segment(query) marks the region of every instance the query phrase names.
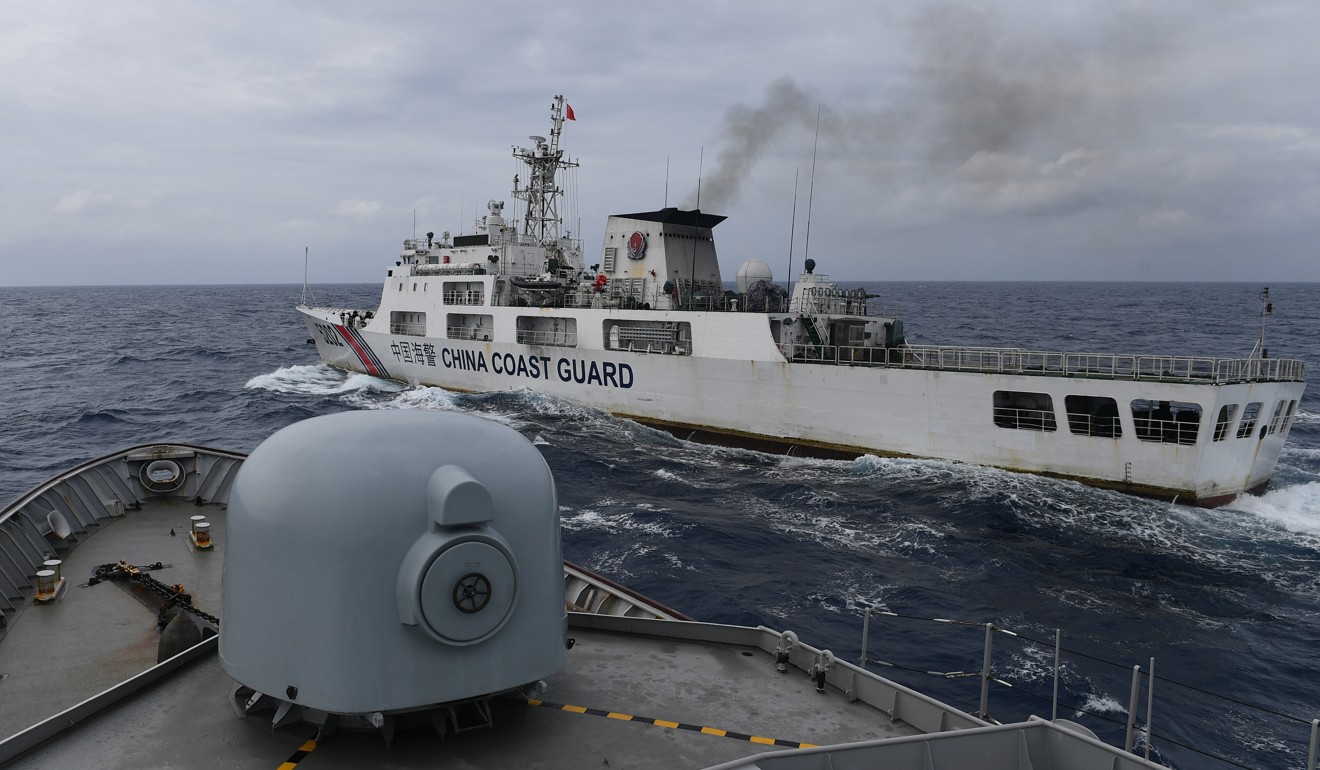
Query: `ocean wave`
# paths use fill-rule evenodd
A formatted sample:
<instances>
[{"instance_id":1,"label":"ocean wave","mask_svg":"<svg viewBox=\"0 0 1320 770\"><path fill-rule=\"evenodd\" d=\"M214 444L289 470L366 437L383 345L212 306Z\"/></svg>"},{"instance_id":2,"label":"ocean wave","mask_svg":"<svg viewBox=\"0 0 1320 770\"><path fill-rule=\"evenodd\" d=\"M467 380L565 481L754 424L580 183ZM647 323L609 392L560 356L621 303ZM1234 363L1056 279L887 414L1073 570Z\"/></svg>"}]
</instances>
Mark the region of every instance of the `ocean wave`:
<instances>
[{"instance_id":1,"label":"ocean wave","mask_svg":"<svg viewBox=\"0 0 1320 770\"><path fill-rule=\"evenodd\" d=\"M574 514L561 516L561 527L568 532L595 530L613 534L627 533L640 534L648 537L673 538L678 536L683 527L677 527L653 520L643 520L628 512L609 512L587 507ZM609 504L609 500L597 503L603 507Z\"/></svg>"},{"instance_id":2,"label":"ocean wave","mask_svg":"<svg viewBox=\"0 0 1320 770\"><path fill-rule=\"evenodd\" d=\"M361 408L368 409L389 410L420 409L438 411L457 411L457 395L438 387L417 386L396 392L389 398L385 400L376 399L365 393L346 400Z\"/></svg>"},{"instance_id":3,"label":"ocean wave","mask_svg":"<svg viewBox=\"0 0 1320 770\"><path fill-rule=\"evenodd\" d=\"M645 543L632 543L619 548L604 549L596 553L588 566L599 574L606 575L617 581L633 582L640 576L632 567L643 561L657 549L653 546Z\"/></svg>"},{"instance_id":4,"label":"ocean wave","mask_svg":"<svg viewBox=\"0 0 1320 770\"><path fill-rule=\"evenodd\" d=\"M1127 708L1123 703L1113 696L1101 693L1091 693L1086 696L1080 705L1081 711L1077 711L1074 718L1080 718L1084 716L1083 712L1093 714L1108 714L1124 716L1128 713Z\"/></svg>"},{"instance_id":5,"label":"ocean wave","mask_svg":"<svg viewBox=\"0 0 1320 770\"><path fill-rule=\"evenodd\" d=\"M554 417L563 419L595 421L606 417L605 413L587 406L555 396L526 388L505 392L479 394L474 398L504 401L512 399L519 411L544 417Z\"/></svg>"},{"instance_id":6,"label":"ocean wave","mask_svg":"<svg viewBox=\"0 0 1320 770\"><path fill-rule=\"evenodd\" d=\"M866 512L865 518L855 519L845 513L805 510L798 507L771 506L760 514L771 529L801 540L809 541L835 552L904 558L919 555L925 558L942 555L938 544L946 537L945 533L919 519L885 515L874 511Z\"/></svg>"},{"instance_id":7,"label":"ocean wave","mask_svg":"<svg viewBox=\"0 0 1320 770\"><path fill-rule=\"evenodd\" d=\"M1271 490L1260 496L1241 495L1223 508L1248 513L1290 532L1309 536L1320 537L1320 482L1311 482Z\"/></svg>"},{"instance_id":8,"label":"ocean wave","mask_svg":"<svg viewBox=\"0 0 1320 770\"><path fill-rule=\"evenodd\" d=\"M877 584L873 576L865 575L858 579L843 578L829 593L808 592L806 599L821 609L850 616L860 616L866 609L877 609L881 611L888 611L888 601L896 589L893 584Z\"/></svg>"},{"instance_id":9,"label":"ocean wave","mask_svg":"<svg viewBox=\"0 0 1320 770\"><path fill-rule=\"evenodd\" d=\"M1024 682L1038 683L1052 680L1054 673L1054 659L1053 650L1032 644L1026 644L1013 652L1008 656L1008 660L1003 677L1019 683ZM1060 666L1060 680L1067 682L1070 678L1071 670L1066 662Z\"/></svg>"},{"instance_id":10,"label":"ocean wave","mask_svg":"<svg viewBox=\"0 0 1320 770\"><path fill-rule=\"evenodd\" d=\"M281 367L274 372L253 377L246 382L245 388L304 395L336 395L367 390L379 392L395 392L405 387L397 383L358 373L345 373L324 364Z\"/></svg>"},{"instance_id":11,"label":"ocean wave","mask_svg":"<svg viewBox=\"0 0 1320 770\"><path fill-rule=\"evenodd\" d=\"M91 425L100 424L123 423L127 422L128 413L121 410L92 410L81 413L73 422L82 425L93 424Z\"/></svg>"}]
</instances>

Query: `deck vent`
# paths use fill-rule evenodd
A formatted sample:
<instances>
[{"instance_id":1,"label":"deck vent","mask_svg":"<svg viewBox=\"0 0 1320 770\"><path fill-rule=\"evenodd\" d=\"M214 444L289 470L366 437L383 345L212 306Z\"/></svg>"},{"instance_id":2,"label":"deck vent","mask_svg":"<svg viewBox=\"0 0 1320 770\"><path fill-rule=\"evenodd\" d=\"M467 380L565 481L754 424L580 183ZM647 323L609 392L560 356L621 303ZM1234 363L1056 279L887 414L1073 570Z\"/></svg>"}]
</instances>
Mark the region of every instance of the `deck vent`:
<instances>
[{"instance_id":1,"label":"deck vent","mask_svg":"<svg viewBox=\"0 0 1320 770\"><path fill-rule=\"evenodd\" d=\"M539 451L513 429L474 416L409 410L348 412L310 419L277 432L252 452L235 479L229 503L220 652L223 668L239 684L234 697L250 714L264 706L275 709L274 725L295 721L383 730L388 741L395 727L430 711L426 724L458 723L453 715L465 711L485 712L488 696L531 685L557 672L564 663L566 627L559 522L553 479Z\"/></svg>"}]
</instances>

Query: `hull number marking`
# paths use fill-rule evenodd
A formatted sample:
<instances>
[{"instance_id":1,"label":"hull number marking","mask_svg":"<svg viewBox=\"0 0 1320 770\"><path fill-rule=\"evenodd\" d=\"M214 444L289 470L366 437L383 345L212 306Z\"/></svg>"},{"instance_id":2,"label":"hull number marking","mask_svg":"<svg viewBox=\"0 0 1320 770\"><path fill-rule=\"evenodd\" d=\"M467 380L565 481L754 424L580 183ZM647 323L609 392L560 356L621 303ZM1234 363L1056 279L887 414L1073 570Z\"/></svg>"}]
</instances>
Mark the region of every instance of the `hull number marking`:
<instances>
[{"instance_id":1,"label":"hull number marking","mask_svg":"<svg viewBox=\"0 0 1320 770\"><path fill-rule=\"evenodd\" d=\"M340 340L339 335L334 327L326 324L318 323L314 323L315 327L326 344L334 346L344 346L344 343Z\"/></svg>"}]
</instances>

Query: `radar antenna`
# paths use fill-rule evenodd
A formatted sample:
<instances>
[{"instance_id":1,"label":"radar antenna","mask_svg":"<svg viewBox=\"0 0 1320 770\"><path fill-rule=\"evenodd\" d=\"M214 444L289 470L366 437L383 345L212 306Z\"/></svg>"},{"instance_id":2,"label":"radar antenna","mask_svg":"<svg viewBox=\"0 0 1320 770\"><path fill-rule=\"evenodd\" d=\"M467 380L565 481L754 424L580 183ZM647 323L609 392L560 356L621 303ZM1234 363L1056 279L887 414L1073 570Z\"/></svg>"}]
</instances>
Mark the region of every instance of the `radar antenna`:
<instances>
[{"instance_id":1,"label":"radar antenna","mask_svg":"<svg viewBox=\"0 0 1320 770\"><path fill-rule=\"evenodd\" d=\"M557 185L556 174L561 169L577 168L580 164L565 156L559 145L563 121L564 96L556 94L551 108L552 128L549 139L537 136L530 137L533 148L513 147L513 156L528 166L527 186L520 187L516 176L512 196L526 203L526 214L524 218L524 234L533 237L538 244L546 245L559 239L562 220L559 213L558 202L564 191Z\"/></svg>"}]
</instances>

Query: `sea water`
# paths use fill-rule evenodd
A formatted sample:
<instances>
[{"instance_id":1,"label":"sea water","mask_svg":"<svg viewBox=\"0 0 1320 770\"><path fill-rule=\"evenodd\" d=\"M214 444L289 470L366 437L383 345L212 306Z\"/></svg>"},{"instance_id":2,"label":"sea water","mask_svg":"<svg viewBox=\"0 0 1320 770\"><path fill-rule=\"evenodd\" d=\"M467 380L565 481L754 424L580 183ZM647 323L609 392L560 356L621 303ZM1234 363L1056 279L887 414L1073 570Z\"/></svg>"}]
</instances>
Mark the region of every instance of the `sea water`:
<instances>
[{"instance_id":1,"label":"sea water","mask_svg":"<svg viewBox=\"0 0 1320 770\"><path fill-rule=\"evenodd\" d=\"M1227 767L1185 745L1256 768L1304 767L1310 721L1320 709L1320 388L1310 387L1267 493L1213 511L1143 499L1072 483L942 461L864 457L851 461L812 460L697 444L532 391L463 395L336 371L321 364L294 309L301 286L0 288L0 504L76 463L131 445L180 440L248 452L279 427L316 415L352 409L427 409L471 412L513 426L540 448L558 480L566 556L701 620L786 628L850 661L860 658L862 614L868 607L896 614L872 618L868 657L895 665L874 670L972 712L979 708L980 678L932 675L981 671L986 622L1019 635L994 634L990 716L1005 721L1052 713L1054 630L1064 647L1059 716L1082 722L1110 742L1123 741L1132 666L1157 661L1152 756L1180 768ZM1231 284L876 283L861 284L904 317L909 343L1018 347L1033 350L1245 357L1261 333L1260 286ZM1271 286L1275 312L1264 329L1271 357L1303 359L1320 371L1320 284ZM379 285L314 286L319 304L374 309ZM1137 722L1145 724L1145 684ZM725 727L755 733L756 724Z\"/></svg>"}]
</instances>

